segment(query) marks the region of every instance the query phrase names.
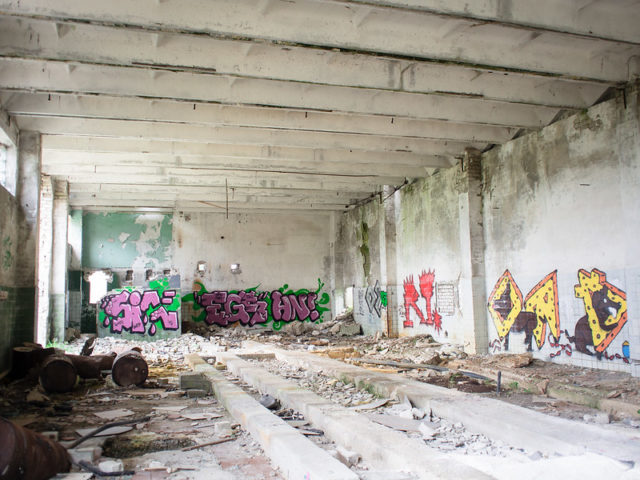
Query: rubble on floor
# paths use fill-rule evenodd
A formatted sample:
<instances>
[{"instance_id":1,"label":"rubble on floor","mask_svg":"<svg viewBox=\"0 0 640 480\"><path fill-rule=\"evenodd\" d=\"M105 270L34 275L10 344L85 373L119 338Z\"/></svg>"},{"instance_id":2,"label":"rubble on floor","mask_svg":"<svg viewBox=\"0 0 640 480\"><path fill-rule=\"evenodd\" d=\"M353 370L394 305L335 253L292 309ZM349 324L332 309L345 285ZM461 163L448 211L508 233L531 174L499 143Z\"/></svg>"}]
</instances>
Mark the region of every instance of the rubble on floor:
<instances>
[{"instance_id":1,"label":"rubble on floor","mask_svg":"<svg viewBox=\"0 0 640 480\"><path fill-rule=\"evenodd\" d=\"M116 355L136 347L148 365L148 377L138 386L119 386L100 369L100 374L80 379L69 393L45 392L34 375L11 381L7 377L0 385L0 416L39 432L45 432L66 446L95 428L111 422L146 419L108 431L109 436L97 436L73 450L76 465L80 458L101 469L128 469L138 472L134 479L151 478L280 478L249 434L238 427L212 394L210 386L189 370L184 357L195 352L216 368L225 368L216 359L218 353L241 348L244 340L255 340L285 349L306 351L376 371L395 373L410 379L507 401L547 414L560 416L595 425L619 423L627 428L640 428L640 380L620 372L587 369L536 360L531 354L468 356L459 345L437 342L430 334L389 339L380 333L365 337L349 313L329 322L321 323L294 322L277 331L265 328L191 326L192 331L175 338L150 342L136 342L114 337L96 338L92 348L94 357ZM302 387L415 438L440 451L473 456L536 458L540 453L520 451L468 431L460 424L452 424L425 411L378 396L373 390L265 357L254 361L277 375L294 380ZM79 355L87 344L87 335L73 338L64 348L67 354ZM319 442L326 441L292 411L289 420ZM357 463L359 478L374 478L347 451L341 454L345 463ZM266 398L275 412L283 413L275 400ZM497 393L496 376L501 372L501 391ZM36 347L27 344L23 353Z\"/></svg>"}]
</instances>

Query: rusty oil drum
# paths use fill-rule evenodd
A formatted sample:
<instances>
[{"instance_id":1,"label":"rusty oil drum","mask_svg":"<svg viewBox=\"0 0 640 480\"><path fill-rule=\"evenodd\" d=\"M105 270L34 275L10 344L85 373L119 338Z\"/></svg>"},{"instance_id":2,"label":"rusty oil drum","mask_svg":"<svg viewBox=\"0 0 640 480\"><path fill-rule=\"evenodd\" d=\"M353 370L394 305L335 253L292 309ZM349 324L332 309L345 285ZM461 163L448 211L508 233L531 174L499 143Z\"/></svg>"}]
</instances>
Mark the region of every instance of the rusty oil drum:
<instances>
[{"instance_id":1,"label":"rusty oil drum","mask_svg":"<svg viewBox=\"0 0 640 480\"><path fill-rule=\"evenodd\" d=\"M56 442L40 434L17 425L1 417L0 418L0 466L0 480L45 480L62 472L68 472L71 467L71 462L66 449Z\"/></svg>"}]
</instances>

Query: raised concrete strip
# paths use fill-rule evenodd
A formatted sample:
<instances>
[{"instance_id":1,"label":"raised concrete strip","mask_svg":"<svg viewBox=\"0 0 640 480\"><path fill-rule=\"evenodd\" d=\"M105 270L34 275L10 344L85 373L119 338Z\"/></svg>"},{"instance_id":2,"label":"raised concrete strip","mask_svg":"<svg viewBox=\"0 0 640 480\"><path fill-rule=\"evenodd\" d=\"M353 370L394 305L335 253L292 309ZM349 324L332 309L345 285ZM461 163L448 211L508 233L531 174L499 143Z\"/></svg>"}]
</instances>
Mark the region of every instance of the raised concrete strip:
<instances>
[{"instance_id":1,"label":"raised concrete strip","mask_svg":"<svg viewBox=\"0 0 640 480\"><path fill-rule=\"evenodd\" d=\"M286 479L341 480L358 480L358 475L328 453L264 407L239 387L231 383L217 370L205 362L195 353L186 358L194 371L202 373L211 383L212 389L216 397L238 423L258 441L265 453L280 470Z\"/></svg>"},{"instance_id":2,"label":"raised concrete strip","mask_svg":"<svg viewBox=\"0 0 640 480\"><path fill-rule=\"evenodd\" d=\"M405 435L373 422L363 415L338 405L298 386L293 382L274 375L230 353L221 353L216 357L228 366L230 371L261 391L278 398L284 406L299 411L317 428L323 430L326 436L344 448L358 452L366 462L377 468L389 470L393 469L412 473L421 479L459 479L482 480L494 478L470 466L427 446L421 439L410 438Z\"/></svg>"},{"instance_id":3,"label":"raised concrete strip","mask_svg":"<svg viewBox=\"0 0 640 480\"><path fill-rule=\"evenodd\" d=\"M439 387L408 379L398 375L375 372L359 367L305 352L286 351L273 346L247 340L243 345L247 351L273 353L279 360L343 380L374 388L380 395L401 400L408 399L414 406L427 410L454 423L460 422L470 431L483 434L492 439L534 452L539 451L548 455L578 455L589 452L628 462L640 463L640 432L636 429L630 429L606 425L597 426L550 416L498 400Z\"/></svg>"}]
</instances>

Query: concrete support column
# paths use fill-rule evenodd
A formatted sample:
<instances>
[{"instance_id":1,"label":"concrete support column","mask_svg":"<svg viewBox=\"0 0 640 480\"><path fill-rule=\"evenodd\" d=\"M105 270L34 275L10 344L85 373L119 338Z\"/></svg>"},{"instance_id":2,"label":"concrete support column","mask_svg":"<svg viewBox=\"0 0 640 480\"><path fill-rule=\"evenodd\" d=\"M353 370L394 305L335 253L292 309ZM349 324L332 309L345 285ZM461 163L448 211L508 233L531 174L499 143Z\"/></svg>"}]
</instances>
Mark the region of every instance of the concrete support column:
<instances>
[{"instance_id":1,"label":"concrete support column","mask_svg":"<svg viewBox=\"0 0 640 480\"><path fill-rule=\"evenodd\" d=\"M483 222L482 199L482 172L480 151L472 149L466 149L463 166L467 169L466 179L467 185L466 192L461 194L459 199L460 211L460 249L464 256L462 260L463 272L460 284L460 304L463 316L464 326L464 337L465 351L472 353L488 353L488 322L486 310L486 295L484 255L485 251Z\"/></svg>"},{"instance_id":2,"label":"concrete support column","mask_svg":"<svg viewBox=\"0 0 640 480\"><path fill-rule=\"evenodd\" d=\"M68 325L67 304L67 280L69 256L68 239L68 226L69 206L68 185L67 181L54 181L53 210L53 249L51 275L50 298L50 312L52 329L51 336L59 341L63 341L65 336L65 329Z\"/></svg>"},{"instance_id":3,"label":"concrete support column","mask_svg":"<svg viewBox=\"0 0 640 480\"><path fill-rule=\"evenodd\" d=\"M387 324L385 330L389 337L397 337L399 333L399 322L398 307L400 304L400 294L397 267L398 262L397 255L397 244L396 229L397 215L396 209L399 194L394 191L394 186L384 186L383 194L384 218L384 236L387 295Z\"/></svg>"},{"instance_id":4,"label":"concrete support column","mask_svg":"<svg viewBox=\"0 0 640 480\"><path fill-rule=\"evenodd\" d=\"M37 265L36 313L37 317L36 324L36 341L44 346L51 339L50 318L50 300L53 242L53 183L51 177L42 174L41 178L39 211L38 232Z\"/></svg>"},{"instance_id":5,"label":"concrete support column","mask_svg":"<svg viewBox=\"0 0 640 480\"><path fill-rule=\"evenodd\" d=\"M41 139L39 133L22 131L19 136L17 158L17 180L15 186L16 198L21 207L24 218L19 234L19 243L16 254L16 285L19 289L21 297L17 299L17 303L20 307L17 316L21 318L19 328L22 332L20 338L34 340L36 336L35 294L36 286L36 260L38 220L38 208L40 193L41 148Z\"/></svg>"}]
</instances>

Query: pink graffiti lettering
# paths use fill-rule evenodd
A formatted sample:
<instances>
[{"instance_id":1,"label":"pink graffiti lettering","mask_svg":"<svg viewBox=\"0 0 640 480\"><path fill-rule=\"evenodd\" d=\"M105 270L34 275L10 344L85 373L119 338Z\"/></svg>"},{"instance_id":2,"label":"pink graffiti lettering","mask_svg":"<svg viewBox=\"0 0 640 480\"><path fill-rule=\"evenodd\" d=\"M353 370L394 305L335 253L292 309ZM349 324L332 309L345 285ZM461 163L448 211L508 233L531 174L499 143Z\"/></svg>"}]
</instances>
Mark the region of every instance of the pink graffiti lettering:
<instances>
[{"instance_id":1,"label":"pink graffiti lettering","mask_svg":"<svg viewBox=\"0 0 640 480\"><path fill-rule=\"evenodd\" d=\"M317 297L316 293L300 294L296 295L292 294L285 295L279 291L274 291L271 293L272 305L272 313L275 321L282 321L289 322L296 319L301 320L309 320L313 321L317 320L320 316L316 309L315 301Z\"/></svg>"},{"instance_id":2,"label":"pink graffiti lettering","mask_svg":"<svg viewBox=\"0 0 640 480\"><path fill-rule=\"evenodd\" d=\"M148 334L153 335L157 332L155 322L160 320L164 329L175 330L179 329L178 315L176 311L167 311L164 305L171 305L176 295L176 291L165 291L161 300L156 290L142 292L135 290L131 292L124 290L119 293L105 296L102 300L100 306L106 317L104 323L105 327L110 325L112 333L120 333L124 330L132 333L145 334L147 323L151 323Z\"/></svg>"}]
</instances>

